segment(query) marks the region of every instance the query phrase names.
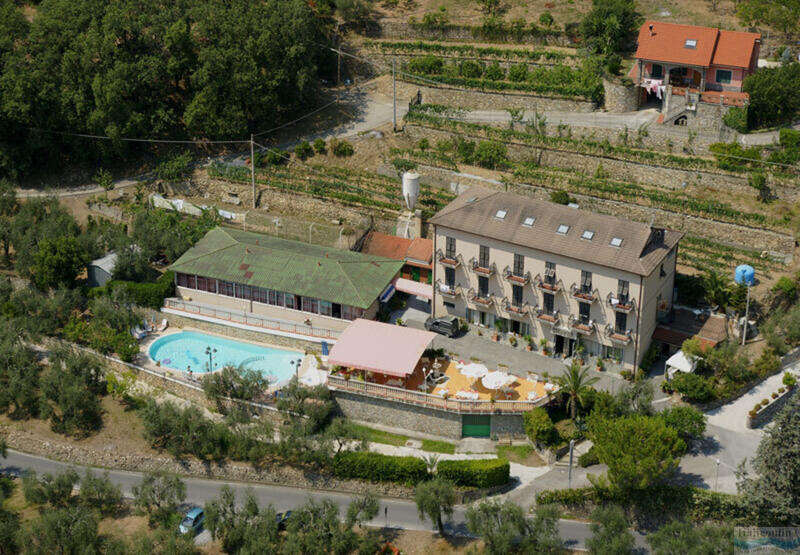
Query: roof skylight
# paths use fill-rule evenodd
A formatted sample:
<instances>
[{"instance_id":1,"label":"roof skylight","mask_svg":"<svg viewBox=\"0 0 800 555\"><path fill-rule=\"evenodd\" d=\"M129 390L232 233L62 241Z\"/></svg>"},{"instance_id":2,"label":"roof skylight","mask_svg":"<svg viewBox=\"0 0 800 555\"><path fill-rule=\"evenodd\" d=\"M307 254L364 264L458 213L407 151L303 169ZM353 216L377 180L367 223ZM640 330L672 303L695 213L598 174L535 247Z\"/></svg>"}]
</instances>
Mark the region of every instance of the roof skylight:
<instances>
[{"instance_id":1,"label":"roof skylight","mask_svg":"<svg viewBox=\"0 0 800 555\"><path fill-rule=\"evenodd\" d=\"M618 237L613 237L610 242L610 246L615 247L620 247L623 241L623 239Z\"/></svg>"},{"instance_id":2,"label":"roof skylight","mask_svg":"<svg viewBox=\"0 0 800 555\"><path fill-rule=\"evenodd\" d=\"M533 223L535 222L535 218L529 216L524 219L522 226L527 227L532 227Z\"/></svg>"},{"instance_id":3,"label":"roof skylight","mask_svg":"<svg viewBox=\"0 0 800 555\"><path fill-rule=\"evenodd\" d=\"M570 226L565 224L560 224L557 229L557 233L564 235L565 235L569 232Z\"/></svg>"},{"instance_id":4,"label":"roof skylight","mask_svg":"<svg viewBox=\"0 0 800 555\"><path fill-rule=\"evenodd\" d=\"M686 38L684 47L687 48L691 49L695 49L697 45L697 40L695 39L687 39Z\"/></svg>"},{"instance_id":5,"label":"roof skylight","mask_svg":"<svg viewBox=\"0 0 800 555\"><path fill-rule=\"evenodd\" d=\"M498 219L502 220L506 217L507 213L507 210L503 209L499 209L495 214L495 218Z\"/></svg>"},{"instance_id":6,"label":"roof skylight","mask_svg":"<svg viewBox=\"0 0 800 555\"><path fill-rule=\"evenodd\" d=\"M585 240L592 240L595 233L594 231L588 229L583 231L581 238Z\"/></svg>"}]
</instances>

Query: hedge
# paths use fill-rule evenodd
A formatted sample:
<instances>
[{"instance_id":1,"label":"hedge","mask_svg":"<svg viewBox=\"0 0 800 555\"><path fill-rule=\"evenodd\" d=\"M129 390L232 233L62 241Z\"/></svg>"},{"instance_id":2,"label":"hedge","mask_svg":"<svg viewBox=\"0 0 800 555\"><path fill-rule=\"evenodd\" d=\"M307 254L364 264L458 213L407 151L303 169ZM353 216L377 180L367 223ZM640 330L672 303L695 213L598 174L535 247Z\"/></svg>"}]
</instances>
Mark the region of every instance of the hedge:
<instances>
[{"instance_id":1,"label":"hedge","mask_svg":"<svg viewBox=\"0 0 800 555\"><path fill-rule=\"evenodd\" d=\"M437 476L449 479L458 486L484 488L504 485L509 482L510 466L507 459L497 458L499 459L455 460L440 461L437 466Z\"/></svg>"},{"instance_id":2,"label":"hedge","mask_svg":"<svg viewBox=\"0 0 800 555\"><path fill-rule=\"evenodd\" d=\"M174 276L173 272L169 271L161 275L156 282L144 283L112 280L105 285L108 292L121 287L130 297L137 306L159 309L163 306L164 299L174 293Z\"/></svg>"},{"instance_id":3,"label":"hedge","mask_svg":"<svg viewBox=\"0 0 800 555\"><path fill-rule=\"evenodd\" d=\"M377 482L388 481L414 485L429 478L426 464L422 459L414 457L398 457L369 452L340 452L333 458L332 469L336 477L351 479L362 479Z\"/></svg>"}]
</instances>

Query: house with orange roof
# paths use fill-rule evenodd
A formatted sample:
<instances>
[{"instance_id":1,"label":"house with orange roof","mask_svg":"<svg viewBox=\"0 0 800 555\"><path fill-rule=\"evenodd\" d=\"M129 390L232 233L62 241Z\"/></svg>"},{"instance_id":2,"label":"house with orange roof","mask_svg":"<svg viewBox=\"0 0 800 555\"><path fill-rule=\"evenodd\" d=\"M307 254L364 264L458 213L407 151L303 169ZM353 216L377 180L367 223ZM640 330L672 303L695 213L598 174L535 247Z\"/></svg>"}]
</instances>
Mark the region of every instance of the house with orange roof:
<instances>
[{"instance_id":1,"label":"house with orange roof","mask_svg":"<svg viewBox=\"0 0 800 555\"><path fill-rule=\"evenodd\" d=\"M372 255L403 261L404 265L401 270L401 277L423 283L431 283L432 262L433 258L433 243L432 239L419 238L411 239L395 236L373 231L368 234L362 247L361 252Z\"/></svg>"},{"instance_id":2,"label":"house with orange roof","mask_svg":"<svg viewBox=\"0 0 800 555\"><path fill-rule=\"evenodd\" d=\"M650 100L661 99L666 87L683 88L707 97L699 100L706 101L723 97L737 98L742 96L742 84L745 77L755 72L759 55L761 36L756 33L723 30L715 28L675 24L656 21L646 21L640 29L636 54L637 61L629 76L643 88L643 104Z\"/></svg>"}]
</instances>

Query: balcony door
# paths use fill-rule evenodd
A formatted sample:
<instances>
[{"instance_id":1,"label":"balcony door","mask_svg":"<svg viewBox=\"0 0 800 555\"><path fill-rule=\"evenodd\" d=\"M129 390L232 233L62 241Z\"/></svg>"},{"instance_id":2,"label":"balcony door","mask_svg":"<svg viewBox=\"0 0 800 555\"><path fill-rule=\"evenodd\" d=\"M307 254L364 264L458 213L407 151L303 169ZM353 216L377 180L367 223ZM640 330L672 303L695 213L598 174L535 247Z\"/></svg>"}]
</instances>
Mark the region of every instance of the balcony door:
<instances>
[{"instance_id":1,"label":"balcony door","mask_svg":"<svg viewBox=\"0 0 800 555\"><path fill-rule=\"evenodd\" d=\"M542 297L543 299L543 309L544 313L549 315L554 312L554 295L550 293L543 293Z\"/></svg>"},{"instance_id":2,"label":"balcony door","mask_svg":"<svg viewBox=\"0 0 800 555\"><path fill-rule=\"evenodd\" d=\"M445 285L452 288L455 284L455 268L445 267Z\"/></svg>"},{"instance_id":3,"label":"balcony door","mask_svg":"<svg viewBox=\"0 0 800 555\"><path fill-rule=\"evenodd\" d=\"M512 285L512 302L513 306L520 307L523 303L523 287L518 285Z\"/></svg>"},{"instance_id":4,"label":"balcony door","mask_svg":"<svg viewBox=\"0 0 800 555\"><path fill-rule=\"evenodd\" d=\"M483 297L487 297L489 294L489 281L488 277L482 276L478 276L478 292L479 296Z\"/></svg>"}]
</instances>

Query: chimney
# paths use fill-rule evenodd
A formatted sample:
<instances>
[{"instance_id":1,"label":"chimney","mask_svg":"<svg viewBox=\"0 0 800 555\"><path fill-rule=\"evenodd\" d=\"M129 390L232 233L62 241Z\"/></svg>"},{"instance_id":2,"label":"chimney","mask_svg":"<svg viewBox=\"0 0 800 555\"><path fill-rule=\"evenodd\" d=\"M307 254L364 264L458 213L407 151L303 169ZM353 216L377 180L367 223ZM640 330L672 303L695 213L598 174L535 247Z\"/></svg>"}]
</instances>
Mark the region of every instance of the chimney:
<instances>
[{"instance_id":1,"label":"chimney","mask_svg":"<svg viewBox=\"0 0 800 555\"><path fill-rule=\"evenodd\" d=\"M654 24L651 23L649 26L649 33L651 37L654 35Z\"/></svg>"}]
</instances>

